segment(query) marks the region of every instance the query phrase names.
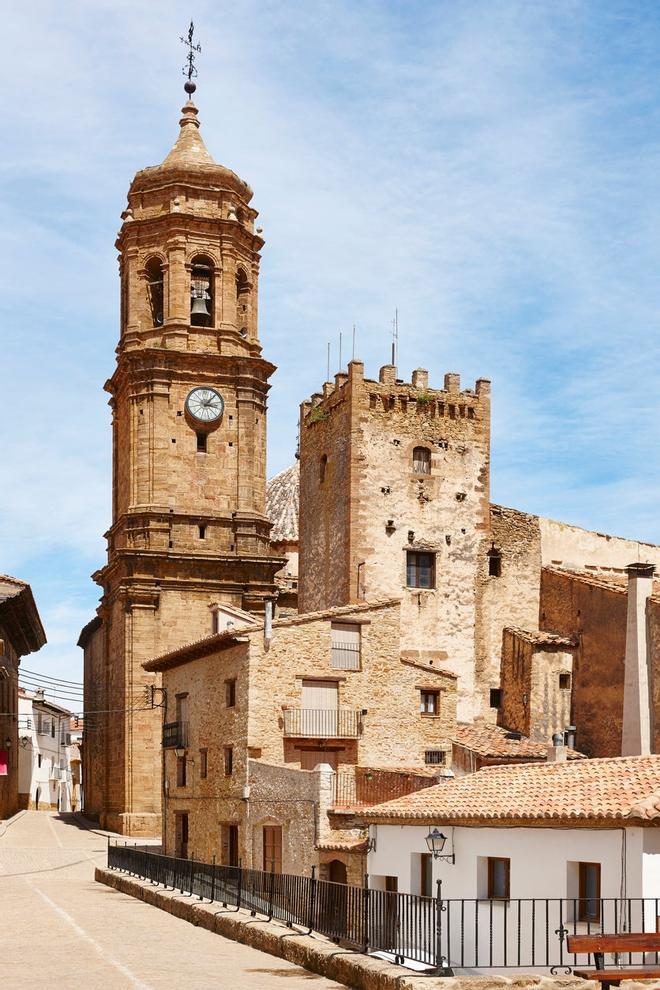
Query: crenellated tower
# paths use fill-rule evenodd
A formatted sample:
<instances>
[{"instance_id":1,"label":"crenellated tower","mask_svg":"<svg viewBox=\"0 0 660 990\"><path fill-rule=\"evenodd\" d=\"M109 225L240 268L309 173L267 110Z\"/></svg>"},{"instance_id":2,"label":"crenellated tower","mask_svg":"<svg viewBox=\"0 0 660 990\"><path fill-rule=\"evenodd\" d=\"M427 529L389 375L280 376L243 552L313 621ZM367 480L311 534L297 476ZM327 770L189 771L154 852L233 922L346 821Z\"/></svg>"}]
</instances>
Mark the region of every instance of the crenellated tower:
<instances>
[{"instance_id":1,"label":"crenellated tower","mask_svg":"<svg viewBox=\"0 0 660 990\"><path fill-rule=\"evenodd\" d=\"M87 807L108 827L129 834L157 832L160 826L160 710L140 711L155 681L140 666L149 658L212 632L213 605L222 600L247 611L259 612L275 593L274 575L284 561L272 555L269 542L270 524L265 514L267 393L274 366L262 357L257 318L259 259L263 243L250 187L231 170L215 163L202 141L196 107L190 98L183 108L178 139L162 164L138 171L130 187L118 239L121 292L120 336L115 373L106 384L113 416L113 500L107 564L93 576L104 591L98 618L83 632L89 709L121 713L93 718L88 743Z\"/></svg>"}]
</instances>

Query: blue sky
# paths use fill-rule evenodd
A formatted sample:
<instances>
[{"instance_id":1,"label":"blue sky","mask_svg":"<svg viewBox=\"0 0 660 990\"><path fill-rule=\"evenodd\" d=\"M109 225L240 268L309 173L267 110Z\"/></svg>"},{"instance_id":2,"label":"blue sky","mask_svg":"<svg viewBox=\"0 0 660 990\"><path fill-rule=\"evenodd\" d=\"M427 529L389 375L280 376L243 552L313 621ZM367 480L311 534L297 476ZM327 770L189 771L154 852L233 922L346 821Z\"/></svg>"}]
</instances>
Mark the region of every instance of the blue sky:
<instances>
[{"instance_id":1,"label":"blue sky","mask_svg":"<svg viewBox=\"0 0 660 990\"><path fill-rule=\"evenodd\" d=\"M298 403L324 380L327 340L331 340L336 371L338 334L357 324L357 352L371 375L388 360L390 320L399 307L401 375L424 365L437 385L446 371L459 371L466 386L481 376L493 379L493 500L602 531L660 542L658 392L660 373L660 8L657 3L565 0L408 0L150 2L128 1L36 2L5 10L4 80L0 294L3 345L0 366L0 548L0 568L32 583L50 644L23 666L63 677L82 676L77 631L93 614L99 595L88 575L105 559L103 534L110 521L110 423L103 383L113 370L118 304L115 238L129 183L137 168L160 162L175 140L182 97L182 35L192 13L203 46L196 99L210 153L251 182L266 237L260 287L260 332L266 355L277 364L269 412L269 474L290 464L294 452Z\"/></svg>"}]
</instances>

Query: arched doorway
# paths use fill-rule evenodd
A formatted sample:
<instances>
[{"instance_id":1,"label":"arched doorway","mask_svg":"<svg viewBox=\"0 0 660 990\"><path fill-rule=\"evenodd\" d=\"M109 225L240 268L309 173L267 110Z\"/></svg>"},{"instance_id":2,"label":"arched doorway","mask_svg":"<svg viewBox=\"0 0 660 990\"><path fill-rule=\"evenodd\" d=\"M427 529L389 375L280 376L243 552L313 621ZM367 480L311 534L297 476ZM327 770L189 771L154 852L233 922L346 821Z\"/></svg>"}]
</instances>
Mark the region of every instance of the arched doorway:
<instances>
[{"instance_id":1,"label":"arched doorway","mask_svg":"<svg viewBox=\"0 0 660 990\"><path fill-rule=\"evenodd\" d=\"M334 859L328 865L328 878L331 882L343 884L347 884L347 871L346 864L339 860Z\"/></svg>"}]
</instances>

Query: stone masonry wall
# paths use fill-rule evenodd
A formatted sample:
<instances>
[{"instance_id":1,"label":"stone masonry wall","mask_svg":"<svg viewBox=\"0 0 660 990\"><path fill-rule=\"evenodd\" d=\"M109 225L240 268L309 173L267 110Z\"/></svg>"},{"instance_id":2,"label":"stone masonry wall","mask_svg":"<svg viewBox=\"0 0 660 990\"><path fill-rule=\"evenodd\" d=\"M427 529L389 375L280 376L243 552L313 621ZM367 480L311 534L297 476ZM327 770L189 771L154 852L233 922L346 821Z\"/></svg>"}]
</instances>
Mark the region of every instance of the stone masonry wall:
<instances>
[{"instance_id":1,"label":"stone masonry wall","mask_svg":"<svg viewBox=\"0 0 660 990\"><path fill-rule=\"evenodd\" d=\"M581 576L545 567L541 580L541 627L568 636L577 635L578 643L573 670L572 705L572 722L577 728L575 748L591 757L620 756L621 749L627 597L625 588L608 587Z\"/></svg>"},{"instance_id":2,"label":"stone masonry wall","mask_svg":"<svg viewBox=\"0 0 660 990\"><path fill-rule=\"evenodd\" d=\"M364 379L362 363L353 361L346 375L337 375L334 386L324 385L324 394L303 405L301 433L301 562L300 591L301 609L327 607L362 598L402 597L401 649L426 652L458 676L458 704L461 719L473 716L476 603L476 575L488 543L490 404L489 382L479 381L475 390L460 390L458 375L446 374L443 389L430 388L425 370L414 371L412 384L397 380L395 367L382 367L379 382ZM435 555L435 588L425 589L407 587L407 551L427 552ZM414 471L412 450L420 445L431 453L430 474ZM320 467L326 457L327 463L322 483Z\"/></svg>"}]
</instances>

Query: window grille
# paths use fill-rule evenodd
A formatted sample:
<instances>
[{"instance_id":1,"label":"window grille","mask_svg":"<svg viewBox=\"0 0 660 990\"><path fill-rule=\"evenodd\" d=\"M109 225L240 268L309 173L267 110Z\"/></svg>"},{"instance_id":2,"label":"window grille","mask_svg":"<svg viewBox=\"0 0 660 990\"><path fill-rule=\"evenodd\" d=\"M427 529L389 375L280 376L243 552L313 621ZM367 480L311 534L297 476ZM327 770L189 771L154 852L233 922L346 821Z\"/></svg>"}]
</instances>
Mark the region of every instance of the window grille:
<instances>
[{"instance_id":1,"label":"window grille","mask_svg":"<svg viewBox=\"0 0 660 990\"><path fill-rule=\"evenodd\" d=\"M444 765L446 762L446 755L445 751L437 750L426 750L424 756L424 762L428 765Z\"/></svg>"},{"instance_id":2,"label":"window grille","mask_svg":"<svg viewBox=\"0 0 660 990\"><path fill-rule=\"evenodd\" d=\"M332 644L331 659L331 665L333 669L354 670L360 670L361 649L359 625L343 623L331 623L331 640Z\"/></svg>"}]
</instances>

